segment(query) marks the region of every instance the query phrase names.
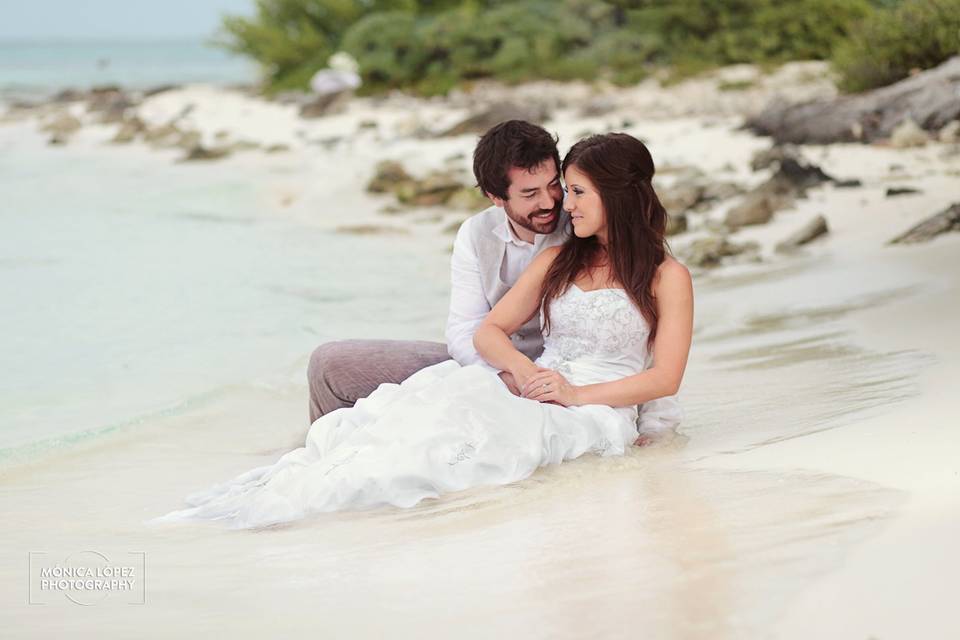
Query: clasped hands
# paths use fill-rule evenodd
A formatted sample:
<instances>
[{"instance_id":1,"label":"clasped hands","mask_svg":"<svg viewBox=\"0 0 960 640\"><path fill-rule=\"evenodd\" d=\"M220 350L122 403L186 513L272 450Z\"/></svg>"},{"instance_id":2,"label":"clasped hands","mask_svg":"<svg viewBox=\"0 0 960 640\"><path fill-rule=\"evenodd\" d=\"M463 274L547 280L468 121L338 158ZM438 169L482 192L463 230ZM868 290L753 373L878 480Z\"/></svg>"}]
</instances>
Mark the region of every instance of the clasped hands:
<instances>
[{"instance_id":1,"label":"clasped hands","mask_svg":"<svg viewBox=\"0 0 960 640\"><path fill-rule=\"evenodd\" d=\"M570 384L562 375L553 370L541 367L537 367L525 378L520 383L515 376L508 371L502 371L498 374L513 395L527 398L541 402L556 404L568 407L580 404L578 392L580 388ZM651 436L641 434L635 439L634 446L647 446L652 444L656 441Z\"/></svg>"},{"instance_id":2,"label":"clasped hands","mask_svg":"<svg viewBox=\"0 0 960 640\"><path fill-rule=\"evenodd\" d=\"M540 402L550 403L565 406L575 406L581 404L579 400L579 387L571 384L559 373L555 370L534 366L530 371L518 376L506 371L499 372L501 378L513 394Z\"/></svg>"}]
</instances>

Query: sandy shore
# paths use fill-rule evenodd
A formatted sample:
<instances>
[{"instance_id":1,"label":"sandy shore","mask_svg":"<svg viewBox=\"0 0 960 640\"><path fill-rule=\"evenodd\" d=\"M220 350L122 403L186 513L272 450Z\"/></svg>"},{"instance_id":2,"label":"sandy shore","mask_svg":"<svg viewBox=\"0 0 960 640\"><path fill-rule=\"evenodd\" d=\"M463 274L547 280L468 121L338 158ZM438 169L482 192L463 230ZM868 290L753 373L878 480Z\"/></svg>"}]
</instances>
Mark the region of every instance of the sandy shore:
<instances>
[{"instance_id":1,"label":"sandy shore","mask_svg":"<svg viewBox=\"0 0 960 640\"><path fill-rule=\"evenodd\" d=\"M271 460L301 443L305 432L305 357L265 382L237 385L179 412L1 472L0 496L7 525L0 534L0 619L13 636L152 637L213 632L243 637L319 632L322 637L460 637L602 638L955 638L960 632L949 598L958 564L950 545L960 532L960 436L951 431L960 407L952 388L960 377L960 343L954 331L960 308L960 234L946 234L922 245L886 246L886 241L960 198L960 156L947 144L909 149L852 145L803 148L803 156L838 178L859 178L860 189L821 186L764 225L742 228L731 239L759 242L758 259L698 272L695 343L681 395L688 416L678 439L613 460L587 458L547 470L516 486L472 491L407 510L336 514L264 532L226 532L215 526L147 528L142 521L178 506L185 494ZM157 95L140 106L141 116L159 124L192 103L190 126L210 140L248 136L262 145L287 144L286 152L240 152L209 166L249 175L262 170L263 208L309 225L368 224L406 229L433 268L443 268L451 237L444 228L467 213L417 206L400 215L377 212L392 200L362 191L377 160L400 159L414 173L455 163L466 169L474 137L420 138L421 126L447 127L468 112L448 104L357 101L343 114L306 123L291 108L201 86ZM749 169L750 158L770 144L737 129L744 113L778 90L830 94L827 83L773 80L740 94L697 83L614 94L615 107L601 116L583 117L580 102L557 107L547 126L559 134L561 151L584 132L620 128L646 139L661 167L690 167L750 189L771 174ZM81 549L146 553L146 605L132 606L113 598L90 608L55 599L45 606L27 605L26 556L32 550L64 555ZM792 255L776 254L774 245L819 213L827 219L831 233ZM676 250L710 234L731 204L728 200L695 213L689 232L671 238ZM117 127L90 123L54 154L105 145ZM22 118L7 125L37 138L36 121ZM916 188L918 193L887 198L889 186ZM107 146L105 154L139 153L143 150ZM665 169L662 183L668 188L675 173Z\"/></svg>"}]
</instances>

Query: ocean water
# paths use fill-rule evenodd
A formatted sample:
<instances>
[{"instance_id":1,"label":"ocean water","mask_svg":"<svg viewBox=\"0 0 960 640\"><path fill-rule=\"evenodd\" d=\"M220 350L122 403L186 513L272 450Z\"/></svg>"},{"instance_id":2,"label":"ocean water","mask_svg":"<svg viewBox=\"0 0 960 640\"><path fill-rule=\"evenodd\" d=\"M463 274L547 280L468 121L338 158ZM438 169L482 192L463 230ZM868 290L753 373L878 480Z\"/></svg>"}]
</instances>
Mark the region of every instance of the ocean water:
<instances>
[{"instance_id":1,"label":"ocean water","mask_svg":"<svg viewBox=\"0 0 960 640\"><path fill-rule=\"evenodd\" d=\"M72 42L28 41L0 42L0 98L39 98L67 87L81 89L102 85L118 84L127 87L144 89L160 85L199 82L222 84L251 83L257 80L257 67L247 59L233 55L202 40L170 40L151 42L86 41Z\"/></svg>"},{"instance_id":2,"label":"ocean water","mask_svg":"<svg viewBox=\"0 0 960 640\"><path fill-rule=\"evenodd\" d=\"M339 235L272 210L264 194L277 177L268 166L223 170L221 165L181 164L148 149L73 146L62 153L46 145L42 135L26 136L16 127L0 127L0 316L3 328L0 358L0 466L182 411L234 384L296 386L304 396L302 423L306 424L305 368L310 351L324 340L350 337L441 338L447 295L447 255L439 248L432 252L417 250L413 240Z\"/></svg>"}]
</instances>

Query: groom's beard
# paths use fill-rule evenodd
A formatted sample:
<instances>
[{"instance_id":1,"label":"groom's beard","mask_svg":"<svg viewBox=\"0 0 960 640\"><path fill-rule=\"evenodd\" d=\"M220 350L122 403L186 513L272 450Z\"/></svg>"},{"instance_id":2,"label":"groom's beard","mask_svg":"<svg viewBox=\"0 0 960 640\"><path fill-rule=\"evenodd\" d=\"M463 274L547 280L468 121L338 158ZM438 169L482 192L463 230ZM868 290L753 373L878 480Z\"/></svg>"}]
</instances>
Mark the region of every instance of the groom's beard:
<instances>
[{"instance_id":1,"label":"groom's beard","mask_svg":"<svg viewBox=\"0 0 960 640\"><path fill-rule=\"evenodd\" d=\"M559 223L560 215L562 208L563 200L555 201L554 209L536 210L525 215L518 215L506 202L505 211L513 223L534 233L543 235L553 233L556 229Z\"/></svg>"}]
</instances>

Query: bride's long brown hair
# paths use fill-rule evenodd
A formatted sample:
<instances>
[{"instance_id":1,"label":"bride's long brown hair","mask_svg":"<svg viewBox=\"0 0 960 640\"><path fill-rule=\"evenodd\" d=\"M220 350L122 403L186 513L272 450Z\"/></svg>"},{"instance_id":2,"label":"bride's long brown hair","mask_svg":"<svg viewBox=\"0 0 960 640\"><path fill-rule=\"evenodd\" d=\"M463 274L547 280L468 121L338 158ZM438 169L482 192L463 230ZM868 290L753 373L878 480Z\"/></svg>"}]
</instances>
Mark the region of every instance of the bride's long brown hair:
<instances>
[{"instance_id":1,"label":"bride's long brown hair","mask_svg":"<svg viewBox=\"0 0 960 640\"><path fill-rule=\"evenodd\" d=\"M665 235L667 215L651 183L655 170L651 154L642 142L624 132L590 136L578 142L569 150L562 163L563 174L571 165L584 173L598 190L607 226L607 240L606 251L596 237L581 238L571 234L554 260L545 278L542 291L545 334L550 330L550 302L566 291L577 277L602 260L605 252L615 281L622 286L651 328L647 344L651 348L656 334L658 315L652 284L659 265L664 261L668 251Z\"/></svg>"}]
</instances>

